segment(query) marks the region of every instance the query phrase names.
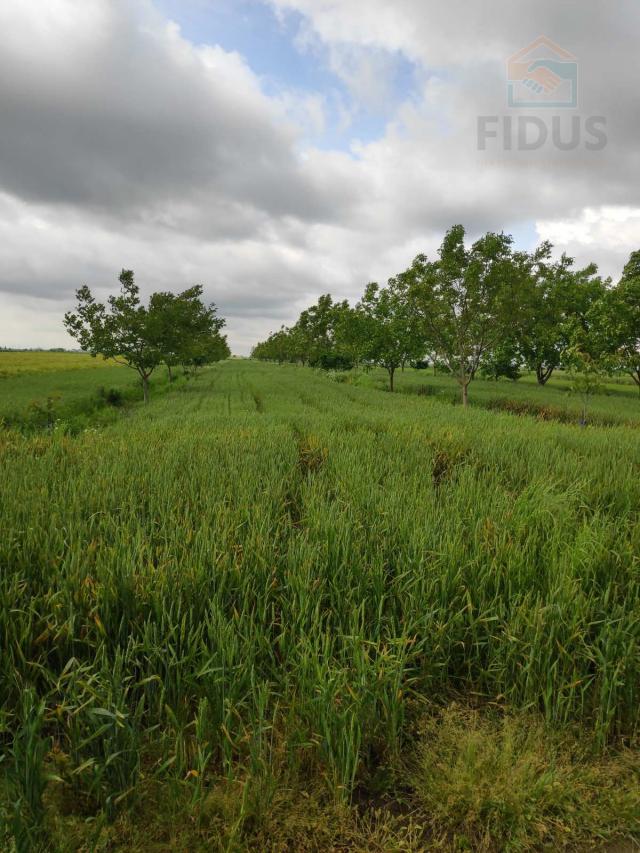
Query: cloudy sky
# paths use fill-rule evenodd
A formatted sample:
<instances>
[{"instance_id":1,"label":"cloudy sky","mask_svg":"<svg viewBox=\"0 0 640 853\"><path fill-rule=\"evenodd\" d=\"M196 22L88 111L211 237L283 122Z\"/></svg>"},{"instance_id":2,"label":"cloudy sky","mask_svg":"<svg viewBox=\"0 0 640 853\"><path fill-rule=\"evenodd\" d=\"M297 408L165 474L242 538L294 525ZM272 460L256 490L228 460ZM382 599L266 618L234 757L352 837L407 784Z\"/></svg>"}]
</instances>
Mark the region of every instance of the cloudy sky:
<instances>
[{"instance_id":1,"label":"cloudy sky","mask_svg":"<svg viewBox=\"0 0 640 853\"><path fill-rule=\"evenodd\" d=\"M232 351L242 353L271 330L289 322L322 292L356 299L368 280L383 280L407 266L418 251L435 252L446 227L461 221L472 237L487 229L509 231L522 249L548 238L581 261L596 260L604 274L617 276L630 252L640 247L640 3L636 0L482 0L112 0L2 0L0 7L0 346L72 346L60 322L78 287L87 282L101 297L114 290L120 268L133 268L144 292L201 283L226 318ZM543 34L576 57L578 64L578 108L521 110L507 106L507 59ZM535 150L520 150L517 124L528 114L544 124L550 138ZM593 117L606 132L606 146L594 145L586 124ZM492 133L479 148L478 120L485 115ZM552 137L554 120L565 144L560 147Z\"/></svg>"}]
</instances>

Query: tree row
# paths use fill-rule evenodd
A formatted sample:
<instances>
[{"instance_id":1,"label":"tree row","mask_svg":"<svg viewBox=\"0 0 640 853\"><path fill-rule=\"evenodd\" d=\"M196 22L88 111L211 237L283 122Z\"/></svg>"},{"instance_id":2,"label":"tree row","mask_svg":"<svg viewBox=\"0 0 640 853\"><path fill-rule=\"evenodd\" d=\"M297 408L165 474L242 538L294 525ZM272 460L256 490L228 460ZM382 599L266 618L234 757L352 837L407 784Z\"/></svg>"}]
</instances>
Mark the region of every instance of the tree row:
<instances>
[{"instance_id":1,"label":"tree row","mask_svg":"<svg viewBox=\"0 0 640 853\"><path fill-rule=\"evenodd\" d=\"M283 327L253 348L252 355L256 359L299 363L327 369L345 370L374 364L388 371L389 389L393 392L395 371L406 364L429 364L449 370L460 385L463 404L468 402L469 385L480 372L490 376L517 379L522 370L533 371L542 386L558 368L570 369L587 378L601 374L628 373L640 389L640 251L633 252L618 283L599 277L595 263L579 269L566 254L554 261L549 241L530 252L514 250L511 235L489 232L467 247L464 228L459 224L449 229L435 258L418 255L408 269L389 280L385 287L370 282L354 308L346 301L334 302L330 295L322 295L316 304L304 310L293 327Z\"/></svg>"}]
</instances>

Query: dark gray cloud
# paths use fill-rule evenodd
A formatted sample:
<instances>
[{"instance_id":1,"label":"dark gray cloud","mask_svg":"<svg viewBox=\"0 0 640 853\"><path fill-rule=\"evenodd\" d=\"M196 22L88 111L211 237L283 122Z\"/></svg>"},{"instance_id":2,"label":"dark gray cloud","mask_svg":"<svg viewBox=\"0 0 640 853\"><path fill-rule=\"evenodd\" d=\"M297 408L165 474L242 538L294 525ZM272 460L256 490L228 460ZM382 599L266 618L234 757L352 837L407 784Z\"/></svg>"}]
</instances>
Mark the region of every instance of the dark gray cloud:
<instances>
[{"instance_id":1,"label":"dark gray cloud","mask_svg":"<svg viewBox=\"0 0 640 853\"><path fill-rule=\"evenodd\" d=\"M87 1L96 14L84 18L85 29L70 35L61 9L78 4L54 2L61 12L49 18L47 39L30 38L39 25L36 6L7 0L0 22L20 29L22 37L10 39L0 52L0 185L9 192L32 201L69 204L95 210L107 210L121 217L195 202L199 206L229 204L232 220L239 206L266 212L271 216L291 215L315 221L334 216L337 201L341 210L349 200L339 188L337 197L304 170L296 153L297 131L261 92L255 78L241 58L215 47L193 48L148 9L135 9L135 3Z\"/></svg>"}]
</instances>

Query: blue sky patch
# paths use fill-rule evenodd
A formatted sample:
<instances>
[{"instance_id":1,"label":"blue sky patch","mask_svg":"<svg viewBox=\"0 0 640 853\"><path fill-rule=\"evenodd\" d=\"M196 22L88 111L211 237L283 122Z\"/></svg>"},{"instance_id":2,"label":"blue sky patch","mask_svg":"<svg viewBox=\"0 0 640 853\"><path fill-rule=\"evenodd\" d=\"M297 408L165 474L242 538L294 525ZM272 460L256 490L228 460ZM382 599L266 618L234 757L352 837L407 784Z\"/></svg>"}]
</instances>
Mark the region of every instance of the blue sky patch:
<instances>
[{"instance_id":1,"label":"blue sky patch","mask_svg":"<svg viewBox=\"0 0 640 853\"><path fill-rule=\"evenodd\" d=\"M217 45L228 51L234 51L242 55L251 69L260 77L263 89L267 95L277 95L284 91L323 96L326 127L307 140L315 146L324 149L350 150L353 140L366 143L381 137L400 103L410 97L415 89L417 78L415 66L399 53L366 51L368 55L377 52L383 79L379 80L381 90L386 90L387 97L378 102L368 102L354 95L345 79L333 69L328 48L315 40L310 43L299 39L305 23L303 16L293 10L279 17L268 3L256 0L156 0L156 8L178 24L184 37L195 44ZM359 49L364 59L365 49Z\"/></svg>"}]
</instances>

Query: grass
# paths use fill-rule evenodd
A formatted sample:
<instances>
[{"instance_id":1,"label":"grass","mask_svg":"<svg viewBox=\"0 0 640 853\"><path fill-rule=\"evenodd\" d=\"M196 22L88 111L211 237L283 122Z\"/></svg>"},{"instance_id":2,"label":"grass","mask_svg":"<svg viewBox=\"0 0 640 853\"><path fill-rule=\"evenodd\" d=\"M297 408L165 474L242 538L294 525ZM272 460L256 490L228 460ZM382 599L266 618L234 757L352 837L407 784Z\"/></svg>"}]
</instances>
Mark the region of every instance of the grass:
<instances>
[{"instance_id":1,"label":"grass","mask_svg":"<svg viewBox=\"0 0 640 853\"><path fill-rule=\"evenodd\" d=\"M524 375L516 382L503 379L496 381L479 377L470 384L470 403L474 406L536 416L542 419L571 423L578 423L582 410L582 398L572 390L571 378L566 373L556 372L545 386L538 386L534 374ZM588 421L596 425L628 425L640 426L640 393L630 377L622 376L610 379L602 386L602 392L590 399L588 405ZM439 373L435 376L431 370L408 369L396 373L395 383L397 392L434 397L444 402L460 404L460 388L449 374ZM336 378L340 381L381 389L388 388L388 378L385 371L377 369L366 373L338 374Z\"/></svg>"},{"instance_id":2,"label":"grass","mask_svg":"<svg viewBox=\"0 0 640 853\"><path fill-rule=\"evenodd\" d=\"M63 371L100 369L104 367L105 361L101 358L94 358L84 353L64 352L26 351L0 351L0 379L33 374L50 373ZM116 366L111 361L105 363L110 366Z\"/></svg>"},{"instance_id":3,"label":"grass","mask_svg":"<svg viewBox=\"0 0 640 853\"><path fill-rule=\"evenodd\" d=\"M549 732L537 717L489 715L450 706L425 724L417 757L410 771L414 800L430 818L436 834L459 850L524 850L562 847L566 844L587 846L596 839L625 832L629 821L637 822L640 812L640 773L635 752L623 750L617 757L595 761L584 755L584 747L576 736Z\"/></svg>"},{"instance_id":4,"label":"grass","mask_svg":"<svg viewBox=\"0 0 640 853\"><path fill-rule=\"evenodd\" d=\"M630 427L584 428L474 408L466 412L433 396L381 393L370 376L359 385L335 382L304 368L230 360L98 429L0 433L2 530L0 541L0 727L7 746L4 810L13 837L63 850L291 850L562 849L640 837L637 775L640 674L640 443Z\"/></svg>"},{"instance_id":5,"label":"grass","mask_svg":"<svg viewBox=\"0 0 640 853\"><path fill-rule=\"evenodd\" d=\"M79 353L19 352L0 352L0 424L29 431L45 428L66 432L79 432L92 424L105 425L114 420L114 413L110 408L137 401L141 395L140 384L133 371L123 366ZM153 378L156 392L166 390L168 384L165 370L159 369Z\"/></svg>"}]
</instances>

